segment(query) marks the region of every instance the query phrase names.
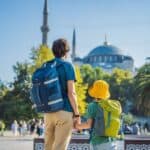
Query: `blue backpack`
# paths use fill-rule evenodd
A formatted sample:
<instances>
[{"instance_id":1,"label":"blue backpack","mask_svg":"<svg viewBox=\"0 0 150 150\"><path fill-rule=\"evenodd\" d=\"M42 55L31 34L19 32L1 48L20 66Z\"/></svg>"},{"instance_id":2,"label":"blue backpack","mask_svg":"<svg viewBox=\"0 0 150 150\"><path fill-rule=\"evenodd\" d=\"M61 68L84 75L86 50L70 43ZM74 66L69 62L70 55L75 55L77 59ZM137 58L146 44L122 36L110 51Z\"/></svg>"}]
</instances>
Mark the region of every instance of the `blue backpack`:
<instances>
[{"instance_id":1,"label":"blue backpack","mask_svg":"<svg viewBox=\"0 0 150 150\"><path fill-rule=\"evenodd\" d=\"M57 69L60 65L63 65L63 63L57 65L57 63L55 59L51 60L53 61L49 61L43 64L42 67L38 69L33 73L32 78L32 87L30 93L31 97L31 101L32 101L34 105L33 106L36 110L36 111L41 113L52 112L58 111L63 109L64 107L64 103L61 91L61 86L60 86L58 74Z\"/></svg>"}]
</instances>

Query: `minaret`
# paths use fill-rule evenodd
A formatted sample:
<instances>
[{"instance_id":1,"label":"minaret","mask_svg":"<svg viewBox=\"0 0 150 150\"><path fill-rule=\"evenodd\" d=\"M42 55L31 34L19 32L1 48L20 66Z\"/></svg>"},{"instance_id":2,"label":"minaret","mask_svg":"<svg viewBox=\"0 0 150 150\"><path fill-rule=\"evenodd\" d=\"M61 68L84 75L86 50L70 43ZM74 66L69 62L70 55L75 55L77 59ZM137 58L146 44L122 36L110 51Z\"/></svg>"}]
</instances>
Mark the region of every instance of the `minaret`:
<instances>
[{"instance_id":1,"label":"minaret","mask_svg":"<svg viewBox=\"0 0 150 150\"><path fill-rule=\"evenodd\" d=\"M108 45L107 36L105 33L105 38L104 45Z\"/></svg>"},{"instance_id":2,"label":"minaret","mask_svg":"<svg viewBox=\"0 0 150 150\"><path fill-rule=\"evenodd\" d=\"M43 45L47 46L48 34L49 30L48 21L48 11L47 4L47 0L45 0L43 12L43 24L41 28L42 36L42 45Z\"/></svg>"},{"instance_id":3,"label":"minaret","mask_svg":"<svg viewBox=\"0 0 150 150\"><path fill-rule=\"evenodd\" d=\"M74 27L73 33L72 46L72 53L71 58L72 56L72 61L74 61L74 59L76 56L76 32Z\"/></svg>"}]
</instances>

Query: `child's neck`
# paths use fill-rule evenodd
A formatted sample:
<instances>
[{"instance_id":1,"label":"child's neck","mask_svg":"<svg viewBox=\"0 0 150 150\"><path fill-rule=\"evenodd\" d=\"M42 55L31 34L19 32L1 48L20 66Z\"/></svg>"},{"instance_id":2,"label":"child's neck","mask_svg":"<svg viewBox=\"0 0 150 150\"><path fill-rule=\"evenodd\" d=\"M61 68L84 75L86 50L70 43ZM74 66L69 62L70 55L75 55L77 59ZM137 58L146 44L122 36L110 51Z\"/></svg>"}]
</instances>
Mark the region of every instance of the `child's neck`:
<instances>
[{"instance_id":1,"label":"child's neck","mask_svg":"<svg viewBox=\"0 0 150 150\"><path fill-rule=\"evenodd\" d=\"M103 100L101 99L95 98L94 101L96 102L100 102L98 101Z\"/></svg>"}]
</instances>

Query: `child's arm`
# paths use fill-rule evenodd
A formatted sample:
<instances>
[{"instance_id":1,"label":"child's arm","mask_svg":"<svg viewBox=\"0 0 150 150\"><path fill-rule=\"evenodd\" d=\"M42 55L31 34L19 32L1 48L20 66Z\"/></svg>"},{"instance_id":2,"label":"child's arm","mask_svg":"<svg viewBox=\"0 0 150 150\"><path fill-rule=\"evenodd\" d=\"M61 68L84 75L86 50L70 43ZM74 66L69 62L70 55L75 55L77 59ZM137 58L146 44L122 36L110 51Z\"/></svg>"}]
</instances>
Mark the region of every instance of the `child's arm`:
<instances>
[{"instance_id":1,"label":"child's arm","mask_svg":"<svg viewBox=\"0 0 150 150\"><path fill-rule=\"evenodd\" d=\"M89 119L85 122L78 124L77 122L75 125L76 128L80 130L84 129L88 129L92 127L93 119L89 118L91 119Z\"/></svg>"}]
</instances>

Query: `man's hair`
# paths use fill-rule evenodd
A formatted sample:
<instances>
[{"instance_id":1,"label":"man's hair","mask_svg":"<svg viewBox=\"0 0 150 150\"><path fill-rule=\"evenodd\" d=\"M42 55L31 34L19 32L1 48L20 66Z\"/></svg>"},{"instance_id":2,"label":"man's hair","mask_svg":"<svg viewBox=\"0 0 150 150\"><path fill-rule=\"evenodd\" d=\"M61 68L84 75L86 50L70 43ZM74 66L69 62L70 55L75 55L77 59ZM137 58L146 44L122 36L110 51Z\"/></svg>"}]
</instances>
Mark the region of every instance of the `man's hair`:
<instances>
[{"instance_id":1,"label":"man's hair","mask_svg":"<svg viewBox=\"0 0 150 150\"><path fill-rule=\"evenodd\" d=\"M65 56L65 55L69 50L69 45L66 39L61 39L63 38L59 39L58 39L53 42L52 49L54 56L60 58L64 56Z\"/></svg>"}]
</instances>

